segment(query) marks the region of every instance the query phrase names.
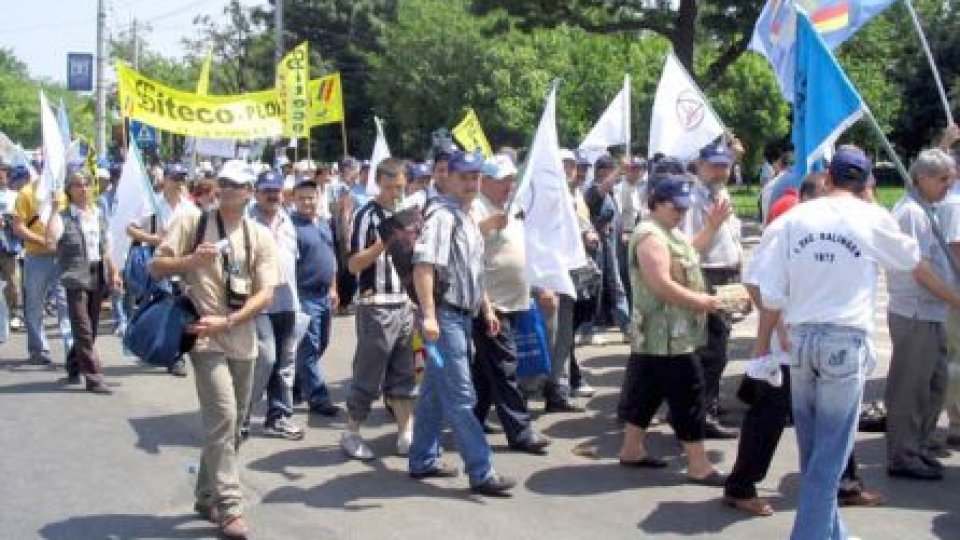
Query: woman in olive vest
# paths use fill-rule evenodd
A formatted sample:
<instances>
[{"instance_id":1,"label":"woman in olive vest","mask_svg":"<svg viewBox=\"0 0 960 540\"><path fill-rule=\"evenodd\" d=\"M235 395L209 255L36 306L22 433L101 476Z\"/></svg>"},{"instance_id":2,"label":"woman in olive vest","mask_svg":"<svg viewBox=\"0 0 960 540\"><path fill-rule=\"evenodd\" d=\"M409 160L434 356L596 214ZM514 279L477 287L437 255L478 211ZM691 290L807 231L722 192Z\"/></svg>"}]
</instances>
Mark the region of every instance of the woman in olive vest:
<instances>
[{"instance_id":1,"label":"woman in olive vest","mask_svg":"<svg viewBox=\"0 0 960 540\"><path fill-rule=\"evenodd\" d=\"M65 210L52 216L46 235L48 246L56 248L62 283L66 291L68 311L74 340L73 345L67 355L66 366L69 384L79 384L81 374L86 378L86 390L99 394L111 394L110 389L104 384L102 367L95 347L100 309L103 298L109 297L110 287L120 288L121 284L118 270L110 259L106 221L92 201L91 179L81 173L75 172L68 175L65 189L69 204Z\"/></svg>"},{"instance_id":2,"label":"woman in olive vest","mask_svg":"<svg viewBox=\"0 0 960 540\"><path fill-rule=\"evenodd\" d=\"M662 175L651 179L648 205L651 211L650 218L636 227L628 248L630 278L633 284L632 299L631 352L624 379L618 413L625 426L623 441L619 456L621 465L631 467L663 468L666 462L649 454L644 443L645 431L665 398L670 408L670 421L688 459L687 478L691 483L723 487L724 475L709 462L703 445L705 414L703 372L693 352L706 340L706 313L718 310L719 300L707 294L696 250L677 228L690 204L690 185L683 176Z\"/></svg>"}]
</instances>

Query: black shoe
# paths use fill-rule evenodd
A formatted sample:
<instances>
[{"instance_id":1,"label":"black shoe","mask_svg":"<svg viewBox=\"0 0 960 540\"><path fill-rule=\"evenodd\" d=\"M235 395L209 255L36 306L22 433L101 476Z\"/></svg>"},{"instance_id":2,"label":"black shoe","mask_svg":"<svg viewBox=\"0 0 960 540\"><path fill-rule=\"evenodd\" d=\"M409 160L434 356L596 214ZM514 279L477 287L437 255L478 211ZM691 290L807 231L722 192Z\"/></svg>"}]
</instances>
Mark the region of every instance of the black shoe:
<instances>
[{"instance_id":1,"label":"black shoe","mask_svg":"<svg viewBox=\"0 0 960 540\"><path fill-rule=\"evenodd\" d=\"M546 447L550 445L552 441L547 436L535 433L528 440L515 444L511 444L509 447L513 450L527 453L535 455L547 455Z\"/></svg>"},{"instance_id":2,"label":"black shoe","mask_svg":"<svg viewBox=\"0 0 960 540\"><path fill-rule=\"evenodd\" d=\"M331 402L324 402L322 403L314 403L309 406L309 411L312 413L328 417L337 417L341 411L341 408Z\"/></svg>"},{"instance_id":3,"label":"black shoe","mask_svg":"<svg viewBox=\"0 0 960 540\"><path fill-rule=\"evenodd\" d=\"M86 385L86 390L92 393L102 395L110 395L114 392L102 382L88 382Z\"/></svg>"},{"instance_id":4,"label":"black shoe","mask_svg":"<svg viewBox=\"0 0 960 540\"><path fill-rule=\"evenodd\" d=\"M920 459L923 464L930 468L934 470L942 473L945 467L941 461L936 457L932 455L921 455Z\"/></svg>"},{"instance_id":5,"label":"black shoe","mask_svg":"<svg viewBox=\"0 0 960 540\"><path fill-rule=\"evenodd\" d=\"M80 375L76 373L70 373L64 380L64 384L71 385L78 385L82 383L82 379Z\"/></svg>"},{"instance_id":6,"label":"black shoe","mask_svg":"<svg viewBox=\"0 0 960 540\"><path fill-rule=\"evenodd\" d=\"M718 422L714 421L707 421L705 424L704 437L707 439L736 439L739 434L735 431L726 429L720 426Z\"/></svg>"},{"instance_id":7,"label":"black shoe","mask_svg":"<svg viewBox=\"0 0 960 540\"><path fill-rule=\"evenodd\" d=\"M482 424L483 432L488 435L503 433L502 429L489 421L484 421Z\"/></svg>"},{"instance_id":8,"label":"black shoe","mask_svg":"<svg viewBox=\"0 0 960 540\"><path fill-rule=\"evenodd\" d=\"M550 413L575 412L584 412L585 408L568 399L564 400L548 401L545 405L544 413Z\"/></svg>"},{"instance_id":9,"label":"black shoe","mask_svg":"<svg viewBox=\"0 0 960 540\"><path fill-rule=\"evenodd\" d=\"M513 479L496 474L494 474L481 484L475 486L471 486L471 491L481 495L496 497L511 497L509 490L515 487L516 483Z\"/></svg>"},{"instance_id":10,"label":"black shoe","mask_svg":"<svg viewBox=\"0 0 960 540\"><path fill-rule=\"evenodd\" d=\"M168 367L168 373L176 377L187 377L187 371L185 361L181 359L176 362L172 365Z\"/></svg>"},{"instance_id":11,"label":"black shoe","mask_svg":"<svg viewBox=\"0 0 960 540\"><path fill-rule=\"evenodd\" d=\"M934 481L935 480L941 480L943 477L943 472L939 471L921 463L917 463L910 465L905 465L893 467L888 467L888 476L907 479Z\"/></svg>"},{"instance_id":12,"label":"black shoe","mask_svg":"<svg viewBox=\"0 0 960 540\"><path fill-rule=\"evenodd\" d=\"M429 470L421 472L410 472L409 475L415 479L438 478L452 478L458 476L459 472L457 467L440 462L437 466Z\"/></svg>"}]
</instances>

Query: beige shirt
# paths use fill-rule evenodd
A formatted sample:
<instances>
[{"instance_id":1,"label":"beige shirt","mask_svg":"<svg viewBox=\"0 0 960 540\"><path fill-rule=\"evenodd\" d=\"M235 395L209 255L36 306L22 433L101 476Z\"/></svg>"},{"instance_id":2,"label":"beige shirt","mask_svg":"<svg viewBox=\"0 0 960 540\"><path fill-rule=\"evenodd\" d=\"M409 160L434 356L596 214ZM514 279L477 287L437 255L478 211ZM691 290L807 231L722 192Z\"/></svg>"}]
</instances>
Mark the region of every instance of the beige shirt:
<instances>
[{"instance_id":1,"label":"beige shirt","mask_svg":"<svg viewBox=\"0 0 960 540\"><path fill-rule=\"evenodd\" d=\"M521 311L529 308L530 299L529 292L530 288L526 279L525 258L525 241L523 223L511 216L507 222L507 226L501 230L493 230L484 234L484 276L487 295L494 308L500 311L509 312ZM472 213L476 221L480 222L491 215L502 211L482 195L478 195L473 204Z\"/></svg>"},{"instance_id":2,"label":"beige shirt","mask_svg":"<svg viewBox=\"0 0 960 540\"><path fill-rule=\"evenodd\" d=\"M230 261L237 269L238 279L251 279L251 295L278 284L279 271L274 242L268 229L246 217L249 231L252 257L248 264L242 225L226 235L230 245ZM182 276L188 294L201 316L210 315L228 316L226 282L220 254L207 268L187 273ZM231 359L252 360L258 357L254 322L251 320L237 325L228 331L197 341L194 350L200 352L221 352ZM177 213L160 248L165 255L183 256L193 252L197 227L202 213L196 210ZM217 243L219 237L215 214L211 214L208 220L203 242Z\"/></svg>"}]
</instances>

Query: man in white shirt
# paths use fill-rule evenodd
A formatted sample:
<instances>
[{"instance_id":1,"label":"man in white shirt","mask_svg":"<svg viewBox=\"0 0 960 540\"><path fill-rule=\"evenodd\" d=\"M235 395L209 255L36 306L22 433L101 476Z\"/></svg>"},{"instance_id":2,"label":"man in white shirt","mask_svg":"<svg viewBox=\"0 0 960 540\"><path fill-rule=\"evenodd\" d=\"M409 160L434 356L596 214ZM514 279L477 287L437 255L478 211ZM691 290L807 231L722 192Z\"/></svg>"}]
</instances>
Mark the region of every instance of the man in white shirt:
<instances>
[{"instance_id":1,"label":"man in white shirt","mask_svg":"<svg viewBox=\"0 0 960 540\"><path fill-rule=\"evenodd\" d=\"M764 233L754 271L762 302L755 353L758 358L770 354L771 335L782 317L789 330L791 349L792 408L800 454L801 481L799 500L791 539L839 539L848 538L837 507L836 490L853 445L865 379L875 361L868 343L874 327L876 291L880 266L897 271L912 271L917 280L953 304L960 301L921 258L917 241L901 232L896 222L885 210L856 197L866 189L871 170L870 162L861 149L841 146L830 165L827 180L832 189L828 196L801 205L774 222Z\"/></svg>"}]
</instances>

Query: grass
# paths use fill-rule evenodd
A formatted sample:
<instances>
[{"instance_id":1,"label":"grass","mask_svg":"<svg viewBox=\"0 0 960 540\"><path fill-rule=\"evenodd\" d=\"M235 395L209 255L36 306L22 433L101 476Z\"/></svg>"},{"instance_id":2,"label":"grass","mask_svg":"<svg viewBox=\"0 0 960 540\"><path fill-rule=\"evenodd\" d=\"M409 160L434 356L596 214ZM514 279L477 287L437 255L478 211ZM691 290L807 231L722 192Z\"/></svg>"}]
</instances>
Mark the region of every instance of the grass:
<instances>
[{"instance_id":1,"label":"grass","mask_svg":"<svg viewBox=\"0 0 960 540\"><path fill-rule=\"evenodd\" d=\"M753 185L746 186L734 186L730 188L730 192L735 212L737 216L741 218L756 219L758 215L759 186ZM879 186L877 189L877 196L878 202L888 209L891 209L896 202L902 197L904 190L902 186Z\"/></svg>"}]
</instances>

